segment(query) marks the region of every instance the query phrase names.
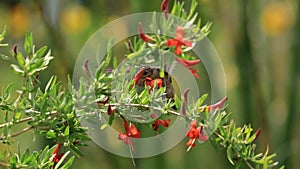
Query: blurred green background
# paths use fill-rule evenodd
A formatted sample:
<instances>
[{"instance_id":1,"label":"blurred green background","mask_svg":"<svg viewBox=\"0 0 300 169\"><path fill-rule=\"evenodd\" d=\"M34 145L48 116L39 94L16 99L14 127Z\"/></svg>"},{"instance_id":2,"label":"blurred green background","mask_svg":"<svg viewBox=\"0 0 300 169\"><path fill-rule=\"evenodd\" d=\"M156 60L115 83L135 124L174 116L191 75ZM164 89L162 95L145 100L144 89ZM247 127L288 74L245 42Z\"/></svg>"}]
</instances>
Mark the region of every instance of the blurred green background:
<instances>
[{"instance_id":1,"label":"blurred green background","mask_svg":"<svg viewBox=\"0 0 300 169\"><path fill-rule=\"evenodd\" d=\"M209 37L219 54L224 65L227 81L227 94L229 98L229 106L227 110L233 113L233 117L239 125L251 123L254 128L262 128L262 134L257 141L260 151L265 151L266 146L270 147L271 152L276 152L278 160L289 168L298 168L296 163L300 158L300 136L299 132L300 126L300 77L300 1L293 0L199 0L198 11L203 21L213 21L212 31ZM14 43L21 46L26 32L33 32L35 44L39 47L47 45L51 48L55 59L51 64L50 69L40 75L40 80L45 83L51 74L56 74L65 83L68 74L72 74L75 61L84 43L94 32L107 23L122 16L139 12L160 11L161 0L92 0L88 1L80 0L73 1L63 0L0 0L0 30L7 24L8 32L6 41L11 45L5 48L0 48L0 52L8 54ZM209 142L197 146L191 151L186 153L185 139L183 142L171 150L161 155L143 159L136 159L137 168L145 169L160 168L192 169L205 168L233 168L227 160L224 151L215 151ZM90 142L88 147L82 149L85 156L75 161L72 168L101 168L105 169L120 168L134 168L130 159L116 156L107 152ZM22 149L28 147L38 150L48 142L40 138L36 138L32 143L33 133L28 133L17 138ZM1 61L0 66L1 77L0 89L11 82L15 82L17 88L19 81L18 77L9 71L9 62ZM111 31L125 31L121 27ZM6 146L0 145L0 149L6 149ZM190 4L190 0L186 0L185 4Z\"/></svg>"}]
</instances>

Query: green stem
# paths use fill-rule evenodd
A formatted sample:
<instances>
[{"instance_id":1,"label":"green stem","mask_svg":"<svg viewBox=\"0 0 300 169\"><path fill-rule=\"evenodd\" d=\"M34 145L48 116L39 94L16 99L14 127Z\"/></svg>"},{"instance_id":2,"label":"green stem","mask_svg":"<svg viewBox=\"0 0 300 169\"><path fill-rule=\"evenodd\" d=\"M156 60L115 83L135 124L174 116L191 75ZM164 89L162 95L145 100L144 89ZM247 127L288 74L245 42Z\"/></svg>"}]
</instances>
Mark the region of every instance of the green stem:
<instances>
[{"instance_id":1,"label":"green stem","mask_svg":"<svg viewBox=\"0 0 300 169\"><path fill-rule=\"evenodd\" d=\"M21 119L14 122L8 122L0 125L0 129L6 126L8 127L12 126L16 124L19 124L33 120L33 117L27 117L22 119ZM45 114L47 115L52 115L50 116L55 115L57 114L57 111L53 111L55 112L49 112ZM47 118L46 120L48 120Z\"/></svg>"}]
</instances>

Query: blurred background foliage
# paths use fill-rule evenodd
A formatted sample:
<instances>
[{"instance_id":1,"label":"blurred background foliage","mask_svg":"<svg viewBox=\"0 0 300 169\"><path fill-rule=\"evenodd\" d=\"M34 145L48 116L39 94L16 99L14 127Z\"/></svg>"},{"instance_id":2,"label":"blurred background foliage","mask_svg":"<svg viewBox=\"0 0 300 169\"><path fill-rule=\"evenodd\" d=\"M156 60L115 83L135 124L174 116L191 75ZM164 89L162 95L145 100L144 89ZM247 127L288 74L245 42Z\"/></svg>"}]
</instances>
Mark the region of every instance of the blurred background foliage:
<instances>
[{"instance_id":1,"label":"blurred background foliage","mask_svg":"<svg viewBox=\"0 0 300 169\"><path fill-rule=\"evenodd\" d=\"M227 80L227 94L229 98L229 106L227 110L233 113L233 117L239 125L251 123L254 128L262 128L262 134L257 142L262 152L268 144L272 152L276 152L278 160L286 165L286 169L297 168L297 162L300 158L300 136L299 132L300 126L300 82L300 1L294 0L209 0L198 0L199 4L198 11L204 21L213 21L212 31L209 37L219 54L224 66ZM1 53L7 53L14 43L21 46L26 32L33 32L35 44L39 47L47 44L52 50L55 58L48 71L39 76L44 84L51 74L57 74L64 83L68 74L72 75L74 65L81 48L89 37L102 26L119 17L139 12L160 11L161 0L150 1L146 0L92 0L88 1L80 0L73 1L67 0L0 0L0 29L7 25L8 33L6 41L11 45L5 48L1 48ZM144 159L136 159L137 168L178 168L233 168L227 160L224 152L215 150L208 142L198 146L190 152L186 153L185 141L171 150L161 155ZM74 161L73 168L134 168L130 159L119 157L103 150L91 142L88 147L83 149L84 157ZM40 138L36 138L31 132L17 138L21 148L30 147L36 150L47 144L47 141ZM0 65L1 78L0 89L14 81L17 87L19 82L17 76L9 71L9 64L1 60ZM111 32L117 32L128 31L120 26ZM124 53L115 53L115 55L124 55ZM7 148L0 144L0 149ZM190 1L186 0L187 5Z\"/></svg>"}]
</instances>

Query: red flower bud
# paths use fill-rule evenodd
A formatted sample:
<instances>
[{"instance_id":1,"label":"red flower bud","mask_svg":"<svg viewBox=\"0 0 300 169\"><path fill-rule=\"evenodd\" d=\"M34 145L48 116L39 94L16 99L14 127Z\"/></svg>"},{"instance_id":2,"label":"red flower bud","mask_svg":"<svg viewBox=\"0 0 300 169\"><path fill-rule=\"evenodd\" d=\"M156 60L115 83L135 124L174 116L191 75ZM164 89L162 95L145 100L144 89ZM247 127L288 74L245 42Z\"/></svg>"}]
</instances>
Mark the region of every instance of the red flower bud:
<instances>
[{"instance_id":1,"label":"red flower bud","mask_svg":"<svg viewBox=\"0 0 300 169\"><path fill-rule=\"evenodd\" d=\"M13 52L16 56L17 54L17 44L15 44L12 49Z\"/></svg>"},{"instance_id":2,"label":"red flower bud","mask_svg":"<svg viewBox=\"0 0 300 169\"><path fill-rule=\"evenodd\" d=\"M75 145L79 143L81 141L79 140L75 140L75 142L74 140L72 144Z\"/></svg>"},{"instance_id":3,"label":"red flower bud","mask_svg":"<svg viewBox=\"0 0 300 169\"><path fill-rule=\"evenodd\" d=\"M103 101L99 101L96 103L100 104L100 103L104 105L107 104L110 98L108 95L107 98Z\"/></svg>"},{"instance_id":4,"label":"red flower bud","mask_svg":"<svg viewBox=\"0 0 300 169\"><path fill-rule=\"evenodd\" d=\"M151 38L151 37L146 35L143 31L142 27L142 23L140 21L138 25L139 34L141 39L146 42L151 42L155 40Z\"/></svg>"},{"instance_id":5,"label":"red flower bud","mask_svg":"<svg viewBox=\"0 0 300 169\"><path fill-rule=\"evenodd\" d=\"M162 4L161 5L161 10L164 14L165 12L165 18L168 19L169 12L168 9L168 0L163 0Z\"/></svg>"},{"instance_id":6,"label":"red flower bud","mask_svg":"<svg viewBox=\"0 0 300 169\"><path fill-rule=\"evenodd\" d=\"M255 136L255 140L254 138L253 143L256 139L257 141L257 139L259 136L261 132L261 128L260 128L256 131Z\"/></svg>"},{"instance_id":7,"label":"red flower bud","mask_svg":"<svg viewBox=\"0 0 300 169\"><path fill-rule=\"evenodd\" d=\"M159 124L160 125L164 127L168 127L170 122L170 119L165 120L159 119L157 120L152 124L153 130L158 131Z\"/></svg>"},{"instance_id":8,"label":"red flower bud","mask_svg":"<svg viewBox=\"0 0 300 169\"><path fill-rule=\"evenodd\" d=\"M114 111L111 106L112 105L109 105L107 111L108 115L112 115L114 112Z\"/></svg>"},{"instance_id":9,"label":"red flower bud","mask_svg":"<svg viewBox=\"0 0 300 169\"><path fill-rule=\"evenodd\" d=\"M225 97L218 102L212 105L205 107L203 111L209 111L219 109L223 106L228 99L228 97Z\"/></svg>"},{"instance_id":10,"label":"red flower bud","mask_svg":"<svg viewBox=\"0 0 300 169\"><path fill-rule=\"evenodd\" d=\"M173 46L177 47L175 49L175 54L178 55L182 53L182 51L181 46L192 47L192 43L193 42L184 40L184 31L183 27L179 26L178 26L176 30L175 37L174 39L167 40L167 46Z\"/></svg>"}]
</instances>

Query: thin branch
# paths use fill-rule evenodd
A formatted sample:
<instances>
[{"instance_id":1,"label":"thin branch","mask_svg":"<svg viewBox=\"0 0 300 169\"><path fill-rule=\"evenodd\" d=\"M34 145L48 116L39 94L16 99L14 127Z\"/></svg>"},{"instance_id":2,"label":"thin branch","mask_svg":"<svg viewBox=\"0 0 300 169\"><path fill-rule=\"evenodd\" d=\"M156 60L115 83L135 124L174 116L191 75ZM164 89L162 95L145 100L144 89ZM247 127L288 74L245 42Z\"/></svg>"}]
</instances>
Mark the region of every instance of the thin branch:
<instances>
[{"instance_id":1,"label":"thin branch","mask_svg":"<svg viewBox=\"0 0 300 169\"><path fill-rule=\"evenodd\" d=\"M8 122L0 125L0 129L6 126L9 127L13 125L22 123L27 122L33 120L33 117L27 117L25 118L24 118L14 122ZM47 115L55 115L59 112L55 111L52 111L54 112L49 112L45 114ZM39 111L37 114L40 113Z\"/></svg>"},{"instance_id":2,"label":"thin branch","mask_svg":"<svg viewBox=\"0 0 300 169\"><path fill-rule=\"evenodd\" d=\"M10 165L6 163L2 162L0 162L0 166L1 165L5 167L10 167Z\"/></svg>"},{"instance_id":3,"label":"thin branch","mask_svg":"<svg viewBox=\"0 0 300 169\"><path fill-rule=\"evenodd\" d=\"M149 108L160 111L165 111L164 109L157 107L155 107L147 105L137 104L127 103L123 104L117 103L113 103L111 104L106 104L103 106L110 106L108 105L113 106L118 106L116 107L121 106L127 106L138 107L147 108L151 109ZM181 114L175 111L169 110L165 110L171 114L178 116L182 115Z\"/></svg>"},{"instance_id":4,"label":"thin branch","mask_svg":"<svg viewBox=\"0 0 300 169\"><path fill-rule=\"evenodd\" d=\"M30 126L26 128L24 128L24 129L10 135L11 137L15 137L19 135L27 132L35 128L33 127L35 126Z\"/></svg>"},{"instance_id":5,"label":"thin branch","mask_svg":"<svg viewBox=\"0 0 300 169\"><path fill-rule=\"evenodd\" d=\"M6 126L8 127L14 125L14 124L18 124L23 123L34 119L32 117L28 117L23 119L22 119L15 122L11 122L5 123L0 125L0 129Z\"/></svg>"},{"instance_id":6,"label":"thin branch","mask_svg":"<svg viewBox=\"0 0 300 169\"><path fill-rule=\"evenodd\" d=\"M244 160L247 165L250 169L254 169L254 167L246 160Z\"/></svg>"}]
</instances>

